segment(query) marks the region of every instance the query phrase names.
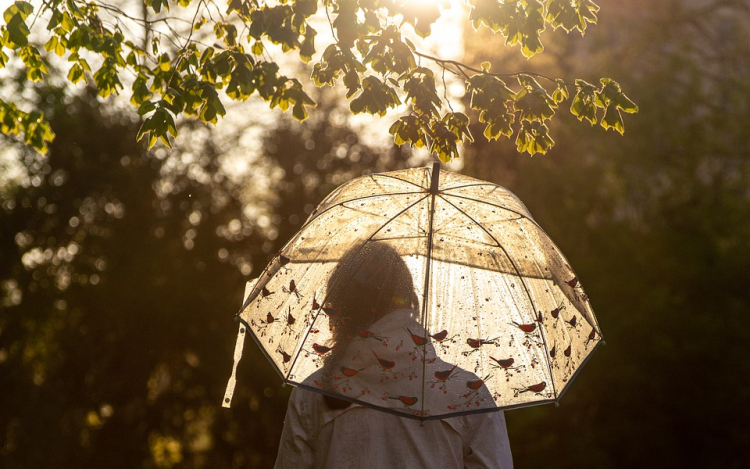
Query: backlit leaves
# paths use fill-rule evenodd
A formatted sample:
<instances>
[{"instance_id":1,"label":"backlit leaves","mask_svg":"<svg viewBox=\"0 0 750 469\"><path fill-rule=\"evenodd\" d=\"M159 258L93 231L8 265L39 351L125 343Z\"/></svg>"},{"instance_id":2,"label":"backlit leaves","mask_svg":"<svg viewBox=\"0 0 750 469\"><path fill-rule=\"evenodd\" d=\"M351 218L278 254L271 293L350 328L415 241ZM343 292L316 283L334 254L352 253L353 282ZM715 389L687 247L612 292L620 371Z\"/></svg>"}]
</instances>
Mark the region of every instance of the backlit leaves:
<instances>
[{"instance_id":1,"label":"backlit leaves","mask_svg":"<svg viewBox=\"0 0 750 469\"><path fill-rule=\"evenodd\" d=\"M530 121L543 121L549 119L554 115L557 104L547 92L535 79L528 75L522 74L518 76L518 80L522 88L515 96L515 104L517 109L521 111L521 120Z\"/></svg>"},{"instance_id":2,"label":"backlit leaves","mask_svg":"<svg viewBox=\"0 0 750 469\"><path fill-rule=\"evenodd\" d=\"M593 125L597 123L598 117L597 109L604 109L604 115L599 124L606 129L612 128L622 134L624 130L624 125L622 120L621 111L628 113L638 113L638 106L624 94L619 84L608 78L601 78L602 87L598 88L582 80L576 80L578 90L571 106L571 112L581 120L586 119Z\"/></svg>"},{"instance_id":3,"label":"backlit leaves","mask_svg":"<svg viewBox=\"0 0 750 469\"><path fill-rule=\"evenodd\" d=\"M362 83L362 89L359 95L351 101L350 108L355 115L364 112L371 114L385 115L388 109L395 107L401 103L397 93L392 87L373 76L367 76Z\"/></svg>"},{"instance_id":4,"label":"backlit leaves","mask_svg":"<svg viewBox=\"0 0 750 469\"><path fill-rule=\"evenodd\" d=\"M476 30L483 25L489 27L492 31L501 33L506 39L506 45L520 45L525 56L530 57L544 49L539 35L545 28L545 8L543 3L537 0L499 1L495 0L475 0L474 7L469 18Z\"/></svg>"},{"instance_id":5,"label":"backlit leaves","mask_svg":"<svg viewBox=\"0 0 750 469\"><path fill-rule=\"evenodd\" d=\"M511 126L515 120L512 104L515 99L515 93L507 87L501 79L488 74L476 74L468 80L467 87L471 94L470 107L479 113L479 121L486 124L484 135L488 140L498 139L501 135L508 137L514 133Z\"/></svg>"},{"instance_id":6,"label":"backlit leaves","mask_svg":"<svg viewBox=\"0 0 750 469\"><path fill-rule=\"evenodd\" d=\"M549 135L547 126L543 123L538 121L528 122L530 121L524 121L521 128L518 133L516 140L516 144L518 152L526 152L532 155L536 153L545 153L555 144Z\"/></svg>"},{"instance_id":7,"label":"backlit leaves","mask_svg":"<svg viewBox=\"0 0 750 469\"><path fill-rule=\"evenodd\" d=\"M225 0L226 7L188 0L145 0L151 18L149 43L144 44L142 36L133 32L146 24L106 3L71 0L46 0L37 12L31 3L17 0L4 11L0 34L0 68L14 56L21 60L28 80L39 82L47 79L49 72L48 56L60 57L68 62L66 77L72 83L94 84L101 99L125 93L144 120L138 135L150 147L160 141L168 146L182 115L213 124L226 114L223 100L244 101L256 96L304 121L312 104L306 78L282 75L272 53L294 53L303 62L312 62L311 81L318 86L343 84L351 112L383 116L402 105L404 112L389 128L396 143L428 148L444 161L457 157L460 142L473 139L468 130L472 117L484 124L483 136L490 140L514 136L518 150L531 154L547 152L554 144L546 125L564 102L578 119L623 132L622 113L637 113L637 106L627 98L616 82L603 78L597 87L579 79L573 84L558 79L519 73L490 73L490 63L482 64L480 68L424 55L407 36L429 37L444 5L424 6L409 0L290 0L268 3L252 0ZM470 21L475 28L487 27L503 36L506 44L518 47L527 58L542 51L541 33L548 27L583 33L588 25L596 22L598 7L590 0L469 0ZM51 137L38 114L24 114L10 103L3 103L4 130L43 150ZM446 71L464 79L471 113L455 112L446 94ZM322 8L334 38L318 52L317 32L307 20ZM30 43L32 25L41 25L37 35L44 47ZM187 22L164 16L167 11L176 18L193 18Z\"/></svg>"},{"instance_id":8,"label":"backlit leaves","mask_svg":"<svg viewBox=\"0 0 750 469\"><path fill-rule=\"evenodd\" d=\"M47 145L52 142L54 135L48 123L41 112L35 111L28 113L18 109L14 104L0 100L0 129L3 134L17 136L27 145L43 153L47 151Z\"/></svg>"},{"instance_id":9,"label":"backlit leaves","mask_svg":"<svg viewBox=\"0 0 750 469\"><path fill-rule=\"evenodd\" d=\"M634 113L638 111L637 105L624 95L619 84L608 78L602 78L601 82L603 86L599 93L597 93L596 100L596 106L606 109L600 125L606 129L612 128L622 134L625 130L620 111L628 113Z\"/></svg>"},{"instance_id":10,"label":"backlit leaves","mask_svg":"<svg viewBox=\"0 0 750 469\"><path fill-rule=\"evenodd\" d=\"M546 18L555 28L560 27L567 31L578 29L581 34L584 33L588 23L596 23L597 19L596 14L600 8L590 0L577 0L572 2L569 0L546 0L547 13Z\"/></svg>"},{"instance_id":11,"label":"backlit leaves","mask_svg":"<svg viewBox=\"0 0 750 469\"><path fill-rule=\"evenodd\" d=\"M14 49L27 45L30 32L25 22L29 15L33 12L33 8L30 3L23 1L17 1L5 10L3 14L3 18L6 24L2 32L2 45L9 48Z\"/></svg>"}]
</instances>

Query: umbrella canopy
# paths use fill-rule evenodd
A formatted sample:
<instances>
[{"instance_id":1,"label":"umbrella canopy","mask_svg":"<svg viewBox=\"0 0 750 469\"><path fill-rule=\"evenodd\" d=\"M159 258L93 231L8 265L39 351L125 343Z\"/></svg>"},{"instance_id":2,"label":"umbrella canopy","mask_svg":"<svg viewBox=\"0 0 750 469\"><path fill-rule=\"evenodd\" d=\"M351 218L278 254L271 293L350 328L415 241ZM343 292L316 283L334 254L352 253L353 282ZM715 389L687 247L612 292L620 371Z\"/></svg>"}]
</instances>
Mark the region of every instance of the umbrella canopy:
<instances>
[{"instance_id":1,"label":"umbrella canopy","mask_svg":"<svg viewBox=\"0 0 750 469\"><path fill-rule=\"evenodd\" d=\"M432 169L422 168L369 175L345 183L329 195L247 291L246 300L238 316L241 322L236 361L248 330L286 383L409 417L431 419L557 401L603 337L579 280L560 251L541 229L518 198L502 186L439 169L437 163ZM232 398L230 389L224 405Z\"/></svg>"}]
</instances>

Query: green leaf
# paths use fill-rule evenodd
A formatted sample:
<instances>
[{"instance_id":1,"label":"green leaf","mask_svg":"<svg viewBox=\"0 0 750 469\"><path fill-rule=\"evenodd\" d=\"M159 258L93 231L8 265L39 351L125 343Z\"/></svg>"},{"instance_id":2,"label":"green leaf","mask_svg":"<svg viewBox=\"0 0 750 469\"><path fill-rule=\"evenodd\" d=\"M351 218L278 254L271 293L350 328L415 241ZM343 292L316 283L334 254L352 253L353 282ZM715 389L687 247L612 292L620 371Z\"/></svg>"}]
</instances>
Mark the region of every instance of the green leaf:
<instances>
[{"instance_id":1,"label":"green leaf","mask_svg":"<svg viewBox=\"0 0 750 469\"><path fill-rule=\"evenodd\" d=\"M158 65L159 69L163 72L168 72L171 68L171 60L168 54L166 53L162 53L159 58Z\"/></svg>"},{"instance_id":2,"label":"green leaf","mask_svg":"<svg viewBox=\"0 0 750 469\"><path fill-rule=\"evenodd\" d=\"M47 26L47 30L52 30L62 23L63 14L58 10L53 10L53 11Z\"/></svg>"},{"instance_id":3,"label":"green leaf","mask_svg":"<svg viewBox=\"0 0 750 469\"><path fill-rule=\"evenodd\" d=\"M9 7L4 11L3 18L8 24L14 16L18 15L22 21L25 21L32 12L33 14L33 7L30 3L23 1L16 1Z\"/></svg>"},{"instance_id":4,"label":"green leaf","mask_svg":"<svg viewBox=\"0 0 750 469\"><path fill-rule=\"evenodd\" d=\"M596 108L596 88L583 80L576 80L577 92L571 105L570 112L580 120L587 119L592 126L597 123Z\"/></svg>"},{"instance_id":5,"label":"green leaf","mask_svg":"<svg viewBox=\"0 0 750 469\"><path fill-rule=\"evenodd\" d=\"M621 134L625 133L624 132L624 125L617 103L613 101L608 105L606 109L605 114L601 121L601 126L607 130L611 128L617 131Z\"/></svg>"},{"instance_id":6,"label":"green leaf","mask_svg":"<svg viewBox=\"0 0 750 469\"><path fill-rule=\"evenodd\" d=\"M430 147L431 152L436 153L439 159L444 162L448 162L453 159L459 157L458 153L457 144L460 140L455 135L443 121L433 121L430 127L430 134L432 138L432 143Z\"/></svg>"},{"instance_id":7,"label":"green leaf","mask_svg":"<svg viewBox=\"0 0 750 469\"><path fill-rule=\"evenodd\" d=\"M76 21L72 18L68 12L63 12L61 21L60 26L63 32L68 33L74 29L76 25Z\"/></svg>"},{"instance_id":8,"label":"green leaf","mask_svg":"<svg viewBox=\"0 0 750 469\"><path fill-rule=\"evenodd\" d=\"M418 67L408 74L403 88L407 95L406 102L412 104L415 112L428 116L438 117L439 113L438 110L441 105L441 99L437 93L433 71L423 67Z\"/></svg>"},{"instance_id":9,"label":"green leaf","mask_svg":"<svg viewBox=\"0 0 750 469\"><path fill-rule=\"evenodd\" d=\"M420 119L415 116L405 116L398 119L389 129L389 133L394 136L394 141L397 145L401 145L408 143L413 147L422 148L427 145L427 141L426 132L427 128L425 123Z\"/></svg>"},{"instance_id":10,"label":"green leaf","mask_svg":"<svg viewBox=\"0 0 750 469\"><path fill-rule=\"evenodd\" d=\"M555 113L557 105L547 92L535 79L528 75L522 74L517 77L523 88L517 95L515 105L517 109L521 111L521 120L532 121L543 121L552 117Z\"/></svg>"},{"instance_id":11,"label":"green leaf","mask_svg":"<svg viewBox=\"0 0 750 469\"><path fill-rule=\"evenodd\" d=\"M365 112L372 114L385 115L388 109L395 107L401 103L396 92L389 86L373 76L367 76L362 83L362 89L359 95L351 101L350 108L354 114Z\"/></svg>"},{"instance_id":12,"label":"green leaf","mask_svg":"<svg viewBox=\"0 0 750 469\"><path fill-rule=\"evenodd\" d=\"M147 7L151 7L155 13L159 13L163 7L167 12L169 9L169 4L168 0L143 0Z\"/></svg>"},{"instance_id":13,"label":"green leaf","mask_svg":"<svg viewBox=\"0 0 750 469\"><path fill-rule=\"evenodd\" d=\"M596 24L597 20L596 12L600 9L595 3L590 0L579 0L572 2L569 0L547 0L547 13L546 18L555 28L561 27L568 32L577 29L583 35L588 23Z\"/></svg>"},{"instance_id":14,"label":"green leaf","mask_svg":"<svg viewBox=\"0 0 750 469\"><path fill-rule=\"evenodd\" d=\"M144 101L140 106L137 111L139 115L144 115L149 113L153 111L156 107L156 102L148 101Z\"/></svg>"},{"instance_id":15,"label":"green leaf","mask_svg":"<svg viewBox=\"0 0 750 469\"><path fill-rule=\"evenodd\" d=\"M626 96L624 94L619 84L615 81L609 78L602 78L600 81L604 87L597 93L597 104L599 107L606 108L613 102L617 104L618 108L623 111L629 113L634 113L638 112L638 106Z\"/></svg>"},{"instance_id":16,"label":"green leaf","mask_svg":"<svg viewBox=\"0 0 750 469\"><path fill-rule=\"evenodd\" d=\"M14 104L5 102L0 99L0 130L3 134L22 137L21 138L25 145L42 153L47 153L48 149L48 143L52 142L55 136L51 129L49 123L45 120L43 112L35 111L30 113L26 113L18 109Z\"/></svg>"},{"instance_id":17,"label":"green leaf","mask_svg":"<svg viewBox=\"0 0 750 469\"><path fill-rule=\"evenodd\" d=\"M504 82L495 76L484 74L476 74L467 81L467 89L471 92L470 107L479 112L479 122L487 124L483 133L487 140L497 139L501 136L510 137L513 132L512 125L515 120L510 104L514 102L516 94L506 86Z\"/></svg>"},{"instance_id":18,"label":"green leaf","mask_svg":"<svg viewBox=\"0 0 750 469\"><path fill-rule=\"evenodd\" d=\"M110 59L106 59L98 71L94 73L93 78L98 89L98 93L103 99L113 94L118 94L123 87L119 79L117 71L114 65L114 60Z\"/></svg>"},{"instance_id":19,"label":"green leaf","mask_svg":"<svg viewBox=\"0 0 750 469\"><path fill-rule=\"evenodd\" d=\"M461 141L465 138L472 143L474 140L469 129L470 120L466 114L459 112L456 113L452 112L448 112L442 119L446 124L448 128L456 138L457 141Z\"/></svg>"},{"instance_id":20,"label":"green leaf","mask_svg":"<svg viewBox=\"0 0 750 469\"><path fill-rule=\"evenodd\" d=\"M28 45L28 36L30 32L24 21L24 19L20 13L15 13L7 20L6 29L8 36L8 41L5 45L10 48L15 49ZM14 6L5 11L7 16L8 11Z\"/></svg>"},{"instance_id":21,"label":"green leaf","mask_svg":"<svg viewBox=\"0 0 750 469\"><path fill-rule=\"evenodd\" d=\"M75 85L77 83L85 78L83 69L79 63L75 63L70 69L66 78Z\"/></svg>"},{"instance_id":22,"label":"green leaf","mask_svg":"<svg viewBox=\"0 0 750 469\"><path fill-rule=\"evenodd\" d=\"M152 94L149 90L147 84L147 77L140 73L136 79L135 79L131 89L132 95L130 101L134 106L141 106L145 102L151 98ZM141 108L139 107L139 114L143 115L153 109L144 109L144 112L141 112Z\"/></svg>"},{"instance_id":23,"label":"green leaf","mask_svg":"<svg viewBox=\"0 0 750 469\"><path fill-rule=\"evenodd\" d=\"M569 97L567 86L562 80L558 78L554 81L556 81L557 87L553 93L552 98L555 103L558 104L568 99Z\"/></svg>"},{"instance_id":24,"label":"green leaf","mask_svg":"<svg viewBox=\"0 0 750 469\"><path fill-rule=\"evenodd\" d=\"M176 136L176 129L173 116L164 106L157 106L152 115L146 118L140 128L137 135L137 140L141 141L144 137L148 136L148 149L152 148L157 141L161 141L166 147L171 148L171 143L168 136Z\"/></svg>"},{"instance_id":25,"label":"green leaf","mask_svg":"<svg viewBox=\"0 0 750 469\"><path fill-rule=\"evenodd\" d=\"M526 152L532 156L537 153L545 153L554 146L554 142L549 135L547 126L540 122L523 122L516 139L517 152Z\"/></svg>"}]
</instances>

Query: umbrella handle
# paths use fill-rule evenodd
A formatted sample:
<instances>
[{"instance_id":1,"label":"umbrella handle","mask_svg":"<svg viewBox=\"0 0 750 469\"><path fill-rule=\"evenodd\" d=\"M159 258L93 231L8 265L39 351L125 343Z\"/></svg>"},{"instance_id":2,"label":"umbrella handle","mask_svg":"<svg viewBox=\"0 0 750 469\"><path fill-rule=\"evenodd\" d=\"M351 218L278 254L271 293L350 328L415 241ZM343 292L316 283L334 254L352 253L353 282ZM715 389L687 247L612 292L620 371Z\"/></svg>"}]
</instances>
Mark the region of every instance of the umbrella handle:
<instances>
[{"instance_id":1,"label":"umbrella handle","mask_svg":"<svg viewBox=\"0 0 750 469\"><path fill-rule=\"evenodd\" d=\"M226 408L230 407L235 388L237 367L242 356L246 334L249 324L239 314L234 318L240 322L233 359L233 365L232 372L227 384L223 401L222 406ZM246 300L248 296L252 291L258 279L256 278L246 283L244 297Z\"/></svg>"},{"instance_id":2,"label":"umbrella handle","mask_svg":"<svg viewBox=\"0 0 750 469\"><path fill-rule=\"evenodd\" d=\"M236 384L236 375L237 367L242 356L245 338L246 326L245 322L241 320L240 324L235 347L233 367L231 375L228 381L222 406L226 408L230 407Z\"/></svg>"}]
</instances>

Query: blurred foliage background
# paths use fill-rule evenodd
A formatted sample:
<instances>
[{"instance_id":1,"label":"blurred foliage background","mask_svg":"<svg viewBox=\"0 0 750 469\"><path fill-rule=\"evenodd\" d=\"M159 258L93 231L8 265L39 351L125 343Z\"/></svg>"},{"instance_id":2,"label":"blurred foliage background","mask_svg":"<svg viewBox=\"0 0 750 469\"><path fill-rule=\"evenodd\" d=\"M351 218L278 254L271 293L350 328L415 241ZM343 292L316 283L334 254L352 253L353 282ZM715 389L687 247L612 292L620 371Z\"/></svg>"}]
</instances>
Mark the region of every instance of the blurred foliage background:
<instances>
[{"instance_id":1,"label":"blurred foliage background","mask_svg":"<svg viewBox=\"0 0 750 469\"><path fill-rule=\"evenodd\" d=\"M134 141L140 121L128 111L90 93L30 85L19 78L16 86L43 107L57 136L46 158L3 140L0 184L0 466L10 468L142 468L272 467L289 392L254 345L247 343L232 409L219 407L230 368L236 325L231 319L240 306L245 281L257 275L327 193L353 176L425 163L406 149L367 146L335 97L316 96L322 107L304 125L274 115L244 169L226 156L247 138L242 132L218 136L216 131L187 121L173 150L146 151ZM584 283L606 339L557 408L545 405L506 413L517 468L750 467L750 350L750 273L750 11L743 1L601 1L600 21L582 38L556 33L545 53L528 61L484 45L490 38L467 34L466 63L492 62L493 70L520 67L539 73L584 77L593 64L599 73L617 78L641 108L622 137L562 116L552 129L557 147L544 157L518 156L512 142L476 143L464 149L461 172L507 186L518 195L567 256Z\"/></svg>"}]
</instances>

